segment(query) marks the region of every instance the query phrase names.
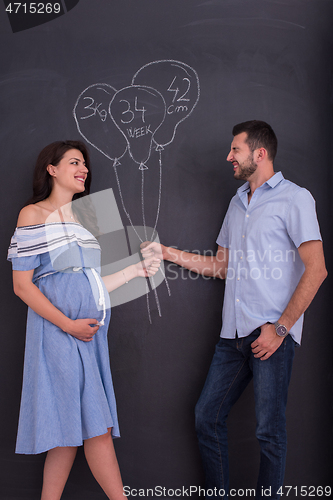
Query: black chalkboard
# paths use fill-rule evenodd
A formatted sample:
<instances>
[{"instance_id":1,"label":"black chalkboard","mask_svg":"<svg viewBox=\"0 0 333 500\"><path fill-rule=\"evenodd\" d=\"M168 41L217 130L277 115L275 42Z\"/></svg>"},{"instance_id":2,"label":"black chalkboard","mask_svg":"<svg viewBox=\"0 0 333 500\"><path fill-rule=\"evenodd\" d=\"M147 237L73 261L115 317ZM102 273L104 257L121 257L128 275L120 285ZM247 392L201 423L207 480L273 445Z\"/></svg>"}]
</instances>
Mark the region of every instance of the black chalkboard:
<instances>
[{"instance_id":1,"label":"black chalkboard","mask_svg":"<svg viewBox=\"0 0 333 500\"><path fill-rule=\"evenodd\" d=\"M61 139L83 139L90 148L93 170L92 191L97 194L111 188L120 216L125 246L134 254L135 228L148 226L166 244L197 252L215 252L217 235L230 200L238 187L227 161L233 124L250 119L264 120L272 125L280 142L275 166L285 177L310 190L316 200L328 267L332 264L332 213L330 195L332 180L332 129L331 100L333 3L328 0L291 0L287 2L270 0L157 0L90 1L52 1L39 18L29 10L31 2L20 5L17 13L9 12L7 0L0 5L1 173L1 284L2 328L0 358L1 382L0 499L39 498L44 456L15 456L14 451L22 376L26 308L12 292L10 264L6 262L6 253L19 210L31 194L32 171L37 154L46 144ZM161 487L162 497L172 497L176 489L203 486L203 477L194 428L194 406L200 394L220 330L224 282L201 277L170 264L165 264L165 278L148 297L144 294L113 308L109 336L111 360L122 437L115 444L124 483L134 490ZM301 486L332 486L332 364L331 278L327 279L305 316L304 341L296 356L288 403L289 445L285 484L292 486L289 497L298 498ZM229 421L231 487L244 492L255 487L258 465L253 398L250 386L233 410ZM83 454L79 453L62 498L92 500L106 498L88 470ZM146 236L143 230L135 245ZM200 498L194 488L191 497Z\"/></svg>"}]
</instances>

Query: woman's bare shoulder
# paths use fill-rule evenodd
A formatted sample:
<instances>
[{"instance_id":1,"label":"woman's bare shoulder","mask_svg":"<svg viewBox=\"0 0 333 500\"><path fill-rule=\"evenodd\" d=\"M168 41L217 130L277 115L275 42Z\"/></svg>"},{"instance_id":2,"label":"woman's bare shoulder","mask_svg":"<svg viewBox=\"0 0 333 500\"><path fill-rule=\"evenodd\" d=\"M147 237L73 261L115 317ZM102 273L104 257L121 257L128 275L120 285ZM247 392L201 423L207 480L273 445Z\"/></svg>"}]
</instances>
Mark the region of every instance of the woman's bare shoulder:
<instances>
[{"instance_id":1,"label":"woman's bare shoulder","mask_svg":"<svg viewBox=\"0 0 333 500\"><path fill-rule=\"evenodd\" d=\"M37 203L35 204L31 204L26 206L21 210L19 214L17 223L17 227L27 226L45 223L47 216L44 209Z\"/></svg>"}]
</instances>

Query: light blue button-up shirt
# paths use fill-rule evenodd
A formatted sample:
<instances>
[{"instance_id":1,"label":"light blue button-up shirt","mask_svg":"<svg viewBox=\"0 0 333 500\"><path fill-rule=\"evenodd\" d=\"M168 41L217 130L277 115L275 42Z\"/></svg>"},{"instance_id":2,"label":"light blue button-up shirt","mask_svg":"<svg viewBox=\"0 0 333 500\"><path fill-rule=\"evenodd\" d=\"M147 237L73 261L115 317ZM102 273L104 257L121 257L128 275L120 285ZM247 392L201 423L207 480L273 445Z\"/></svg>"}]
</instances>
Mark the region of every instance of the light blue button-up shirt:
<instances>
[{"instance_id":1,"label":"light blue button-up shirt","mask_svg":"<svg viewBox=\"0 0 333 500\"><path fill-rule=\"evenodd\" d=\"M223 321L221 338L235 338L236 334L240 337L245 337L257 328L267 322L273 323L277 321L286 307L304 271L304 266L297 249L304 241L321 240L313 196L308 191L285 179L280 171L255 190L249 204L248 200L249 182L241 186L231 201L217 240L218 245L229 249L229 260L222 316ZM303 314L289 332L297 343L301 342Z\"/></svg>"}]
</instances>

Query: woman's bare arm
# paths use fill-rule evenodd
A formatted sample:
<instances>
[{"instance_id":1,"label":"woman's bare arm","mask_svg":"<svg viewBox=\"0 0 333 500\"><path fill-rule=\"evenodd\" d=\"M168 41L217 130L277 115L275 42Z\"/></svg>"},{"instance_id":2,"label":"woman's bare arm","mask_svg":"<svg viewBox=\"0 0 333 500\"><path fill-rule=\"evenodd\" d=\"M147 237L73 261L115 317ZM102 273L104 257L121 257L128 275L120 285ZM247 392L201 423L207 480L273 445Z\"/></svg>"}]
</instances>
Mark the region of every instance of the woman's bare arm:
<instances>
[{"instance_id":1,"label":"woman's bare arm","mask_svg":"<svg viewBox=\"0 0 333 500\"><path fill-rule=\"evenodd\" d=\"M120 271L113 274L102 277L103 281L109 293L121 286L127 283L133 279L137 277L147 277L154 276L158 270L160 266L161 260L155 257L146 259L135 264L129 266Z\"/></svg>"}]
</instances>

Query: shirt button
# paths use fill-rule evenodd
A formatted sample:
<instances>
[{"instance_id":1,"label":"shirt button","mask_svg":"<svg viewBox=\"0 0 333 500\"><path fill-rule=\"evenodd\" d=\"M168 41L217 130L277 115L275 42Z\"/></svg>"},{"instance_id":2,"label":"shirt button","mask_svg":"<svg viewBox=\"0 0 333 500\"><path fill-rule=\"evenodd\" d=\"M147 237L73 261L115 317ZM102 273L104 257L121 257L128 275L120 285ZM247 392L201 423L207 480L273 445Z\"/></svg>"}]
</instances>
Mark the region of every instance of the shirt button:
<instances>
[{"instance_id":1,"label":"shirt button","mask_svg":"<svg viewBox=\"0 0 333 500\"><path fill-rule=\"evenodd\" d=\"M83 268L81 267L73 267L73 271L76 272L81 270Z\"/></svg>"},{"instance_id":2,"label":"shirt button","mask_svg":"<svg viewBox=\"0 0 333 500\"><path fill-rule=\"evenodd\" d=\"M249 218L249 215L247 213L246 217Z\"/></svg>"},{"instance_id":3,"label":"shirt button","mask_svg":"<svg viewBox=\"0 0 333 500\"><path fill-rule=\"evenodd\" d=\"M239 302L239 299L236 299L236 302Z\"/></svg>"},{"instance_id":4,"label":"shirt button","mask_svg":"<svg viewBox=\"0 0 333 500\"><path fill-rule=\"evenodd\" d=\"M242 235L242 238L245 238L245 235Z\"/></svg>"},{"instance_id":5,"label":"shirt button","mask_svg":"<svg viewBox=\"0 0 333 500\"><path fill-rule=\"evenodd\" d=\"M238 281L241 279L238 277L237 280Z\"/></svg>"}]
</instances>

